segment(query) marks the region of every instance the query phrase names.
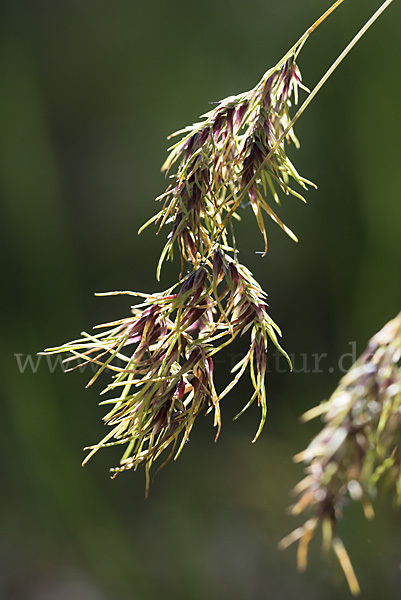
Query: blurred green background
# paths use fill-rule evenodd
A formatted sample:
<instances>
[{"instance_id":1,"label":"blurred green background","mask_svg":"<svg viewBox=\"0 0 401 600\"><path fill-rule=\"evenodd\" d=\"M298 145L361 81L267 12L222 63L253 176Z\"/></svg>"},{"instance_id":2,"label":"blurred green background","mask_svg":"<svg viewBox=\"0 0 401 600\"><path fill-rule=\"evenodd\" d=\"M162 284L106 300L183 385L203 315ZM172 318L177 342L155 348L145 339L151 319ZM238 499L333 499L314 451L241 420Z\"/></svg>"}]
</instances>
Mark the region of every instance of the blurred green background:
<instances>
[{"instance_id":1,"label":"blurred green background","mask_svg":"<svg viewBox=\"0 0 401 600\"><path fill-rule=\"evenodd\" d=\"M282 326L284 348L294 356L295 373L277 371L273 359L268 383L269 417L261 439L251 444L260 417L256 406L234 424L232 418L248 399L250 388L246 378L223 404L223 430L216 445L211 417L201 417L178 462L171 463L157 475L148 500L144 501L144 474L129 472L111 482L107 472L119 459L119 449L104 450L82 470L83 447L99 440L104 434L97 394L101 386L84 390L87 374L64 375L59 365L53 373L44 359L37 365L35 353L78 336L81 330L128 314L129 298L93 298L93 292L120 289L154 292L173 283L177 265L166 267L161 284L155 282L155 265L164 240L150 227L138 239L136 230L158 209L153 200L166 186L160 168L167 151L166 135L191 122L211 107L208 103L252 87L330 3L322 0L171 1L97 0L16 0L2 4L0 27L0 161L2 288L1 379L2 387L2 479L0 555L0 597L9 600L242 599L338 598L349 594L337 565L319 560L319 543L312 544L309 570L302 576L295 571L295 548L280 554L276 543L299 523L286 513L291 489L303 472L290 458L307 444L319 424L300 425L299 414L329 395L342 375L340 358L354 349L362 351L369 337L400 310L401 216L399 189L401 119L399 115L401 6L396 1L357 46L313 102L295 128L303 147L290 153L301 173L318 184L318 191L309 191L307 207L293 198L284 198L279 215L300 237L298 246L269 222L270 254L262 259L263 243L251 214L245 210L238 234L241 258L268 292L271 316ZM359 506L348 506L341 528L363 590L362 598L399 598L401 576L400 512L391 511L388 498L376 501L377 518L365 523ZM309 40L299 60L305 84L311 87L379 3L371 0L347 1ZM218 368L217 384L220 388L235 357L229 352ZM313 354L325 354L318 373L313 367ZM21 366L30 354L34 363L23 370ZM352 357L345 356L342 365L349 368Z\"/></svg>"}]
</instances>

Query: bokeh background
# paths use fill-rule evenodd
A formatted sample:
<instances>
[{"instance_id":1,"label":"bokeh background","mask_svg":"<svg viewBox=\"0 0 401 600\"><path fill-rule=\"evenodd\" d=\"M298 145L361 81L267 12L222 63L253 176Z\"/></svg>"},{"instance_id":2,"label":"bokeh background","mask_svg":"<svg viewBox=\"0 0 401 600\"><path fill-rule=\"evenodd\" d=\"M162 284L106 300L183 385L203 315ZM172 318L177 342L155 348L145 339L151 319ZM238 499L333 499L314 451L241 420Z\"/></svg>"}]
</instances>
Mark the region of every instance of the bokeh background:
<instances>
[{"instance_id":1,"label":"bokeh background","mask_svg":"<svg viewBox=\"0 0 401 600\"><path fill-rule=\"evenodd\" d=\"M8 600L247 599L335 598L350 595L336 565L319 560L319 543L312 544L309 570L302 576L295 571L295 548L279 553L276 543L299 523L286 513L290 489L303 475L290 458L307 444L320 424L300 425L299 414L329 395L353 357L343 353L361 352L369 337L401 309L400 171L401 7L396 1L353 51L296 124L302 150L290 152L301 173L318 183L318 190L308 192L308 205L285 197L279 215L301 239L297 245L269 222L270 253L262 259L263 243L250 211L244 211L238 234L241 257L268 292L271 314L283 329L283 344L296 363L293 374L272 366L268 381L269 417L263 434L255 446L250 443L260 418L256 406L234 424L231 419L247 400L250 389L246 378L223 404L223 430L216 445L211 417L201 417L181 457L158 473L148 501L144 501L144 474L129 472L111 482L107 470L118 462L119 448L101 452L82 470L83 447L99 440L104 434L96 387L85 390L86 374L63 375L61 367L36 362L36 351L77 337L82 329L128 314L129 298L94 298L93 292L120 289L156 291L173 283L177 265L166 267L161 284L155 282L155 267L163 242L151 226L138 239L137 228L158 209L153 200L166 186L160 167L166 155L168 134L197 119L216 100L252 87L330 3L322 0L204 0L192 4L181 0L138 2L131 0L17 0L2 3L0 29L0 205L2 274L1 377L1 476L0 597ZM375 521L366 523L358 506L348 506L341 528L366 598L398 598L401 585L400 513L392 510L388 498L377 498ZM343 6L310 38L299 60L305 83L311 87L379 3L371 0L344 2ZM218 367L217 386L222 385L234 357L230 352ZM325 354L318 372L313 367L313 354Z\"/></svg>"}]
</instances>

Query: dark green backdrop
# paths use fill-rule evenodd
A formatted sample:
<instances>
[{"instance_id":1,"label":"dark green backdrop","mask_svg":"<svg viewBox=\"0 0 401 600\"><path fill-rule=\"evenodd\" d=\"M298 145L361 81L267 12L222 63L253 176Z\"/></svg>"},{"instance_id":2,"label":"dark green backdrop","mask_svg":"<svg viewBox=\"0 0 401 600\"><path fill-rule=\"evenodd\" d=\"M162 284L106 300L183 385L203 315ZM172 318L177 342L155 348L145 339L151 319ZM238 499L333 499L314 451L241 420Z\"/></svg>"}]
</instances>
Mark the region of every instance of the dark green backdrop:
<instances>
[{"instance_id":1,"label":"dark green backdrop","mask_svg":"<svg viewBox=\"0 0 401 600\"><path fill-rule=\"evenodd\" d=\"M94 324L126 315L130 302L125 298L95 299L92 292L119 289L155 291L174 282L175 267L166 268L161 285L155 284L155 264L163 243L151 227L138 239L137 228L157 210L153 200L166 186L160 170L167 148L166 136L208 110L210 102L252 87L329 4L323 0L205 0L194 3L181 0L138 2L131 0L18 0L3 3L0 25L0 161L2 288L1 370L2 478L0 556L0 597L8 600L245 599L335 598L348 592L337 569L319 560L319 544L312 545L310 568L305 575L296 574L294 549L280 554L276 543L298 523L284 511L291 500L288 492L301 476L301 468L292 464L291 455L305 447L318 425L300 426L298 415L330 394L342 374L338 361L343 354L362 350L369 337L401 308L400 191L400 3L395 1L334 75L296 126L303 148L290 153L302 173L318 184L305 206L294 198L284 198L280 215L301 239L297 246L270 222L270 254L262 259L263 242L251 215L244 211L238 239L243 259L269 294L270 312L284 330L283 345L295 358L296 373L276 372L273 362L268 387L270 411L266 428L256 445L250 443L260 418L256 406L234 424L231 419L247 400L250 389L246 380L223 402L223 433L215 445L211 417L201 417L180 459L160 472L145 503L143 472L129 472L110 482L107 470L118 461L119 449L101 452L82 470L83 448L104 436L96 389L83 390L88 376L51 371L44 360L34 369L17 365L44 348L74 338ZM366 524L358 507L350 506L341 527L366 598L398 598L401 581L400 513L390 511L390 502L385 497L377 500L377 519ZM379 3L371 0L349 0L311 37L299 60L305 83L311 87ZM313 367L313 354L327 354L318 373ZM230 353L218 368L223 374L235 358Z\"/></svg>"}]
</instances>

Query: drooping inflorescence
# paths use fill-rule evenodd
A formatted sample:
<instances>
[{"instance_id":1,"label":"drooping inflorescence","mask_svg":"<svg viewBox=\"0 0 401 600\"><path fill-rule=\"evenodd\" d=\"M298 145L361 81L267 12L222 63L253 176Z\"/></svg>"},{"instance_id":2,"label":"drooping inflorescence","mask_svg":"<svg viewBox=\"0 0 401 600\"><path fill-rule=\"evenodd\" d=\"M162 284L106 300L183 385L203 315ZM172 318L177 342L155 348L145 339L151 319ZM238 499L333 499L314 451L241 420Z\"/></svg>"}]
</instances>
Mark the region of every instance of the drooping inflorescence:
<instances>
[{"instance_id":1,"label":"drooping inflorescence","mask_svg":"<svg viewBox=\"0 0 401 600\"><path fill-rule=\"evenodd\" d=\"M271 207L271 200L278 203L278 190L302 198L289 184L291 178L304 189L309 182L300 176L286 154L285 145L288 141L298 142L291 127L289 112L292 102L297 101L299 87L303 88L296 60L297 53L307 37L306 33L278 64L267 72L251 91L223 100L199 122L173 135L184 134L179 142L173 146L163 168L172 181L159 199L163 207L144 227L155 221L159 230L170 226L167 242L161 254L157 272L158 280L163 260L173 258L174 247L180 256L181 273L178 282L166 291L153 294L118 292L142 298L142 302L132 308L132 315L101 327L110 327L102 334L82 334L83 338L46 351L52 353L68 353L66 360L75 368L91 363L97 370L89 385L105 370L113 377L104 391L114 395L103 402L113 407L103 420L112 428L99 444L92 446L86 460L102 447L118 444L126 445L120 464L112 470L114 474L145 464L148 482L150 465L167 449L166 458L179 454L199 413L212 411L219 432L221 423L220 402L248 369L254 390L245 409L256 399L261 408L262 418L255 439L260 435L267 413L265 383L268 344L269 340L284 353L278 342L280 330L267 313L266 295L247 268L239 262L235 241L233 222L239 219L237 209L248 196L267 248L267 235L262 213L266 213L296 240L294 235L280 220ZM233 370L233 380L224 390L216 391L213 379L213 357L236 338L249 331L249 349Z\"/></svg>"}]
</instances>

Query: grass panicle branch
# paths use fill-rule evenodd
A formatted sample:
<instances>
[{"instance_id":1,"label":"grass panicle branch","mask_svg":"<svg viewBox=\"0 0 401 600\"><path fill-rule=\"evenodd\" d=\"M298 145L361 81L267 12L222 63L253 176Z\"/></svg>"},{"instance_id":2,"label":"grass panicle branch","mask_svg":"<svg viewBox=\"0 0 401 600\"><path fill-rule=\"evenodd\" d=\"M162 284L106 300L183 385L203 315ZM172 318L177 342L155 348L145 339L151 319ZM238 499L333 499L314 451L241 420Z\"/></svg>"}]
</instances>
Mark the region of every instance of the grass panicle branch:
<instances>
[{"instance_id":1,"label":"grass panicle branch","mask_svg":"<svg viewBox=\"0 0 401 600\"><path fill-rule=\"evenodd\" d=\"M321 526L323 537L323 551L333 549L346 576L351 592L355 595L359 593L359 585L347 553L338 533L338 523L342 516L344 507L350 501L360 502L367 519L374 517L372 501L376 496L379 484L392 497L397 505L401 505L401 366L401 312L371 339L365 351L342 379L329 400L310 410L303 417L304 422L321 415L325 426L304 451L294 457L296 462L303 461L305 465L305 478L293 489L299 500L290 508L293 516L306 512L310 514L304 525L298 528L280 542L282 549L298 540L298 566L302 571L306 568L309 543Z\"/></svg>"},{"instance_id":2,"label":"grass panicle branch","mask_svg":"<svg viewBox=\"0 0 401 600\"><path fill-rule=\"evenodd\" d=\"M247 407L256 399L261 408L262 416L255 440L261 431L267 413L265 383L267 345L270 340L285 354L278 342L280 330L267 313L266 295L245 267L218 250L211 263L196 269L171 288L161 293L150 295L138 294L143 301L132 308L132 316L100 326L105 332L92 335L84 333L82 338L59 347L48 349L47 353L67 353L66 361L71 369L84 367L90 362L97 370L88 385L92 384L103 371L108 371L113 378L102 393L110 392L115 396L102 402L113 406L104 419L111 429L101 442L92 447L84 463L100 448L117 444L126 444L126 449L118 467L113 470L113 474L144 464L148 475L152 463L168 448L171 455L178 456L189 435L197 416L203 408L214 413L214 422L218 429L216 438L221 427L220 401L236 384L248 368L254 390ZM250 348L243 358L233 369L234 376L231 382L219 395L216 391L213 380L213 357L240 335L244 335L250 329Z\"/></svg>"}]
</instances>

